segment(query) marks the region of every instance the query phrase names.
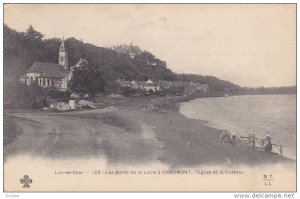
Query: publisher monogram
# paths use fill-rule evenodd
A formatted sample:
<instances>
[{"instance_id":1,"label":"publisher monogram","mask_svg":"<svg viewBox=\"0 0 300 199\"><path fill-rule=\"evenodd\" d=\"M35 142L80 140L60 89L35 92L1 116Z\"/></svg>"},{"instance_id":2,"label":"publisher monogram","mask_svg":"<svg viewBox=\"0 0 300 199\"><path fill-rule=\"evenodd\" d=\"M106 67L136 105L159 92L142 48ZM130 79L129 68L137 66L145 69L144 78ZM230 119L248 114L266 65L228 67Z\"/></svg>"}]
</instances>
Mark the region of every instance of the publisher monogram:
<instances>
[{"instance_id":1,"label":"publisher monogram","mask_svg":"<svg viewBox=\"0 0 300 199\"><path fill-rule=\"evenodd\" d=\"M30 179L28 175L24 175L24 177L20 179L20 183L23 184L23 188L30 188L30 185L28 185L32 183L32 179L31 178Z\"/></svg>"}]
</instances>

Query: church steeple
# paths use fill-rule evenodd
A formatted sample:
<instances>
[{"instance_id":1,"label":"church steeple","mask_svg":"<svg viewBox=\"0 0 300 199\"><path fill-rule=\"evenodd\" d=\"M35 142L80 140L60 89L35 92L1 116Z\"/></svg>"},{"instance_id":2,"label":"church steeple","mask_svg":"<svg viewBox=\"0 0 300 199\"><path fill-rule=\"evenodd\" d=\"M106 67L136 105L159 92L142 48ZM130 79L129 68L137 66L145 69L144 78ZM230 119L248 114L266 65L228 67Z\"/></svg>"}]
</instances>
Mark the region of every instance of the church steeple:
<instances>
[{"instance_id":1,"label":"church steeple","mask_svg":"<svg viewBox=\"0 0 300 199\"><path fill-rule=\"evenodd\" d=\"M65 49L64 36L59 50L59 59L58 63L64 67L66 69L64 70L69 70L68 61L68 56L66 48Z\"/></svg>"}]
</instances>

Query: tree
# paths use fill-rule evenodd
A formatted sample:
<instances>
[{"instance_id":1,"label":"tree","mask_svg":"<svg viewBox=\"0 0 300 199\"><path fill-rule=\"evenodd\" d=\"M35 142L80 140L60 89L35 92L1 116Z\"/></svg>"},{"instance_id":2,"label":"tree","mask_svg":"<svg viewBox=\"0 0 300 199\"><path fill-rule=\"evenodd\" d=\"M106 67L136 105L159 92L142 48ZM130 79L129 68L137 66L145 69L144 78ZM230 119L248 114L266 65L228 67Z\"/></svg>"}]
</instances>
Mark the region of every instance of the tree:
<instances>
[{"instance_id":1,"label":"tree","mask_svg":"<svg viewBox=\"0 0 300 199\"><path fill-rule=\"evenodd\" d=\"M77 93L91 94L91 96L93 96L98 93L103 92L104 92L105 83L103 75L100 69L96 67L92 66L90 66L86 63L79 68L75 68L74 72L73 73L73 77L71 81L71 90Z\"/></svg>"},{"instance_id":2,"label":"tree","mask_svg":"<svg viewBox=\"0 0 300 199\"><path fill-rule=\"evenodd\" d=\"M31 24L27 30L26 29L26 34L25 34L28 39L33 40L41 40L43 38L43 34L35 30Z\"/></svg>"}]
</instances>

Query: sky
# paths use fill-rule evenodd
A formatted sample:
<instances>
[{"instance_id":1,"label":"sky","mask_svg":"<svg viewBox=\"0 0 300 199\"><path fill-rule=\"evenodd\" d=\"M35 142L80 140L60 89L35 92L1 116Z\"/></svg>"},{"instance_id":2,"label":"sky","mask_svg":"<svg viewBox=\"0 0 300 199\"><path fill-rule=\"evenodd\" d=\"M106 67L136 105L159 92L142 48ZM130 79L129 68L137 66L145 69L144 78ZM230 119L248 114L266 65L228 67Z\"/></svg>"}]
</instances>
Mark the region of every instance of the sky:
<instances>
[{"instance_id":1,"label":"sky","mask_svg":"<svg viewBox=\"0 0 300 199\"><path fill-rule=\"evenodd\" d=\"M6 4L4 11L4 23L15 30L25 32L30 23L38 31L43 33L45 38L62 37L73 37L101 47L109 47L113 45L134 43L142 49L150 52L158 58L167 62L167 67L177 73L189 73L215 76L221 79L230 81L241 86L254 87L291 86L296 85L296 4L290 4L168 4L152 4L142 5L128 4L124 5L102 4L17 4Z\"/></svg>"}]
</instances>

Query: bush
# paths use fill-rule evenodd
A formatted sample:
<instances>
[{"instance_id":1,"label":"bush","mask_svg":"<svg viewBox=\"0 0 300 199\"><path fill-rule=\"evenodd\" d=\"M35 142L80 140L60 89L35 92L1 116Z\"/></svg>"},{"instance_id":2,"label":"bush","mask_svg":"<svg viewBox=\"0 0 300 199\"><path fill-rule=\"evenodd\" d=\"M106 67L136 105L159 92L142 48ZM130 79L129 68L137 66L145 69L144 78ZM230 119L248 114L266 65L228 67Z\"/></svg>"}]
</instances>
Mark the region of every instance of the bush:
<instances>
[{"instance_id":1,"label":"bush","mask_svg":"<svg viewBox=\"0 0 300 199\"><path fill-rule=\"evenodd\" d=\"M135 89L133 89L129 87L122 87L120 90L121 94L125 96L130 96L136 93L138 91Z\"/></svg>"},{"instance_id":2,"label":"bush","mask_svg":"<svg viewBox=\"0 0 300 199\"><path fill-rule=\"evenodd\" d=\"M33 84L28 86L24 84L17 84L16 87L12 88L13 92L13 96L6 101L5 104L5 108L14 109L18 109L16 110L23 109L40 109L44 107L49 106L49 104L47 100L47 96L44 89L43 89L36 84Z\"/></svg>"},{"instance_id":3,"label":"bush","mask_svg":"<svg viewBox=\"0 0 300 199\"><path fill-rule=\"evenodd\" d=\"M171 86L171 87L163 91L166 93L176 95L180 95L184 94L185 88L184 86Z\"/></svg>"},{"instance_id":4,"label":"bush","mask_svg":"<svg viewBox=\"0 0 300 199\"><path fill-rule=\"evenodd\" d=\"M69 100L71 93L70 91L61 91L54 89L47 89L46 91L46 95L52 99L54 99L58 101L59 102L67 102Z\"/></svg>"}]
</instances>

